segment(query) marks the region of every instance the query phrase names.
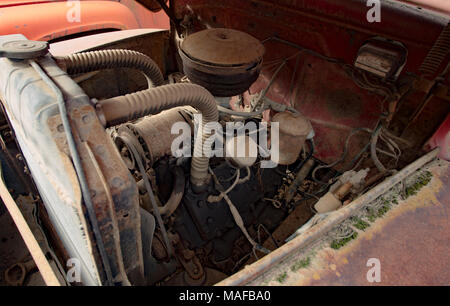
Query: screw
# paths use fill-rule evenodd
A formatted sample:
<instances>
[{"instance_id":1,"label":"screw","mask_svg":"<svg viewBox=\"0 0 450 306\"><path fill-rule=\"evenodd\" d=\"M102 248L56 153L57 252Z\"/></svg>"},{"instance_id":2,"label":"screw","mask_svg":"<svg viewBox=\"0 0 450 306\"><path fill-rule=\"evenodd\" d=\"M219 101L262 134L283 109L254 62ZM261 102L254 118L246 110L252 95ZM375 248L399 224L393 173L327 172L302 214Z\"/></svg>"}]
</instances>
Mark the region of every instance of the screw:
<instances>
[{"instance_id":1,"label":"screw","mask_svg":"<svg viewBox=\"0 0 450 306\"><path fill-rule=\"evenodd\" d=\"M84 115L82 117L83 124L84 123L86 124L89 123L90 119L91 116L88 114Z\"/></svg>"}]
</instances>

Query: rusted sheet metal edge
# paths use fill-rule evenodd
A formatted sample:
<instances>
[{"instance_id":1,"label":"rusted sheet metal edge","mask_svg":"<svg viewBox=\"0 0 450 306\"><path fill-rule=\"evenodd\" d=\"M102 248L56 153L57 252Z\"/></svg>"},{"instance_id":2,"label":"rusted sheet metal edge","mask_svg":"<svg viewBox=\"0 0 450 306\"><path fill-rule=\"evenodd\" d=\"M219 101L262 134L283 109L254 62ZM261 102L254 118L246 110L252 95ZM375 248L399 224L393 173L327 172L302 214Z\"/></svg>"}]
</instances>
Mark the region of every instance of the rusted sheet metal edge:
<instances>
[{"instance_id":1,"label":"rusted sheet metal edge","mask_svg":"<svg viewBox=\"0 0 450 306\"><path fill-rule=\"evenodd\" d=\"M246 267L237 273L216 284L216 286L236 286L245 285L273 267L300 249L306 247L328 232L338 224L346 219L367 203L372 201L389 190L395 185L424 165L435 158L439 152L439 148L436 148L415 161L391 177L388 178L349 204L324 218L321 222L307 230L304 234L295 238L258 261Z\"/></svg>"},{"instance_id":2,"label":"rusted sheet metal edge","mask_svg":"<svg viewBox=\"0 0 450 306\"><path fill-rule=\"evenodd\" d=\"M29 251L39 270L41 275L45 282L49 286L60 286L62 285L59 281L55 273L40 247L24 217L21 212L19 208L6 187L2 179L0 179L0 194L3 201L9 212L21 235Z\"/></svg>"},{"instance_id":3,"label":"rusted sheet metal edge","mask_svg":"<svg viewBox=\"0 0 450 306\"><path fill-rule=\"evenodd\" d=\"M450 179L450 163L442 160L433 160L417 170L385 193L351 216L327 234L327 236L290 257L263 275L257 278L249 284L275 286L314 286L318 285L333 286L339 285L366 286L378 285L387 286L432 286L449 284L450 272L446 267L450 261L450 222L448 222L448 211L450 207L450 191L447 187ZM370 258L375 258L383 264L383 276L380 282L369 282L367 276L367 263ZM356 239L335 250L332 246L342 228L351 228L357 235ZM367 227L361 229L356 226L355 219L367 222ZM383 208L389 207L383 215L378 215L380 202ZM286 272L286 278L279 282L281 271ZM306 261L307 265L298 269L300 263ZM429 180L424 178L430 175Z\"/></svg>"}]
</instances>

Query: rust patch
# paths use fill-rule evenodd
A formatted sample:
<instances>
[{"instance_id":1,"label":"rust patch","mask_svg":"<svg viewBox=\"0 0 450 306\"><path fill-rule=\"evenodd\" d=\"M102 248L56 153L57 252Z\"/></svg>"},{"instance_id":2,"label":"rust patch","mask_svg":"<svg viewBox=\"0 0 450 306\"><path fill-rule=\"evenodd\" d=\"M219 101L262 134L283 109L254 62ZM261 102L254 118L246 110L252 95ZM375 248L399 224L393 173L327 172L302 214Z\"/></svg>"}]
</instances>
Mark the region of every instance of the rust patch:
<instances>
[{"instance_id":1,"label":"rust patch","mask_svg":"<svg viewBox=\"0 0 450 306\"><path fill-rule=\"evenodd\" d=\"M446 189L450 182L450 168L448 163L443 167L435 167L431 170L434 176L431 182L419 191L417 195L410 197L391 209L383 218L379 219L369 228L364 232L359 232L359 238L351 242L337 251L326 247L317 253L310 268L301 270L297 274L289 276L286 284L299 285L447 285L450 279L450 271L447 266L450 261L450 225L448 216L450 211L450 192ZM366 276L369 269L366 265L369 258L379 258L381 265L381 283L368 283Z\"/></svg>"},{"instance_id":2,"label":"rust patch","mask_svg":"<svg viewBox=\"0 0 450 306\"><path fill-rule=\"evenodd\" d=\"M357 117L361 116L363 111L363 102L360 96L350 89L335 89L328 92L325 101L325 105L329 112L335 116L340 118Z\"/></svg>"}]
</instances>

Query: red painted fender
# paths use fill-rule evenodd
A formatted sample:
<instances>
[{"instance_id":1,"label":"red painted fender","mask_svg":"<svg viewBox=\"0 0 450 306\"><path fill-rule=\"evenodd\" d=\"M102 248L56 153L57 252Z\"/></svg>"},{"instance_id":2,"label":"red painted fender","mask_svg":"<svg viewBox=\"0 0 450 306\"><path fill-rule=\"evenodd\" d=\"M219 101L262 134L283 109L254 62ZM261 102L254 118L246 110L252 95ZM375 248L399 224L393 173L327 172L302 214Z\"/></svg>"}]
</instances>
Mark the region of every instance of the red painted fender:
<instances>
[{"instance_id":1,"label":"red painted fender","mask_svg":"<svg viewBox=\"0 0 450 306\"><path fill-rule=\"evenodd\" d=\"M450 2L447 0L399 0L401 1L409 4L418 6L419 7L428 9L448 15L450 14Z\"/></svg>"},{"instance_id":2,"label":"red painted fender","mask_svg":"<svg viewBox=\"0 0 450 306\"><path fill-rule=\"evenodd\" d=\"M118 2L108 1L62 1L64 2L40 3L11 6L0 8L0 35L15 34L24 34L29 40L43 40L47 41L69 35L105 29L117 29L119 30L140 28L138 21L130 8ZM75 16L70 14L75 8L79 4L79 20L70 21L68 16Z\"/></svg>"},{"instance_id":3,"label":"red painted fender","mask_svg":"<svg viewBox=\"0 0 450 306\"><path fill-rule=\"evenodd\" d=\"M426 150L430 150L440 146L440 151L438 157L445 160L450 161L450 113L441 125L436 131L429 141L426 143L425 148Z\"/></svg>"}]
</instances>

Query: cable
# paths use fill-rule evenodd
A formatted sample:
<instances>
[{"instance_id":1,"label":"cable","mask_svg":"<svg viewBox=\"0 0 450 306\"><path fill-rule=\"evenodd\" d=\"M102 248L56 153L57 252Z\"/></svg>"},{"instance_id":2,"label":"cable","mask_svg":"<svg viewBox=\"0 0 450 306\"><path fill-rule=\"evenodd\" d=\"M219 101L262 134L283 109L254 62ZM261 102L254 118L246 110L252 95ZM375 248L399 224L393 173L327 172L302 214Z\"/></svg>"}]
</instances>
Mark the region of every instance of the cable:
<instances>
[{"instance_id":1,"label":"cable","mask_svg":"<svg viewBox=\"0 0 450 306\"><path fill-rule=\"evenodd\" d=\"M243 220L239 213L239 212L232 202L228 195L223 192L219 190L223 196L223 197L227 203L235 221L238 227L240 228L244 235L253 247L253 250L257 250L263 253L268 254L271 252L267 249L257 243L252 239L247 230L245 227ZM223 186L220 183L217 177L211 168L209 167L208 169L218 187L223 190Z\"/></svg>"},{"instance_id":2,"label":"cable","mask_svg":"<svg viewBox=\"0 0 450 306\"><path fill-rule=\"evenodd\" d=\"M294 53L295 54L289 56L285 58L281 58L269 61L264 61L262 67L263 68L270 68L280 64L284 61L288 61L293 58L294 58L302 52L303 51L301 51Z\"/></svg>"},{"instance_id":3,"label":"cable","mask_svg":"<svg viewBox=\"0 0 450 306\"><path fill-rule=\"evenodd\" d=\"M310 145L310 150L308 154L305 159L301 161L293 171L295 173L297 173L309 159L313 156L315 148L314 140L312 138L310 139L305 140L308 141Z\"/></svg>"},{"instance_id":4,"label":"cable","mask_svg":"<svg viewBox=\"0 0 450 306\"><path fill-rule=\"evenodd\" d=\"M252 252L251 252L247 254L236 262L234 266L231 271L234 272L236 269L240 264L251 256Z\"/></svg>"},{"instance_id":5,"label":"cable","mask_svg":"<svg viewBox=\"0 0 450 306\"><path fill-rule=\"evenodd\" d=\"M236 169L236 178L232 185L226 190L227 191L222 192L217 196L210 195L208 198L208 202L212 203L213 202L218 202L222 200L223 196L227 194L233 190L236 185L243 183L249 180L251 176L251 171L249 167L246 167L247 172L247 176L241 179L240 176L240 169Z\"/></svg>"},{"instance_id":6,"label":"cable","mask_svg":"<svg viewBox=\"0 0 450 306\"><path fill-rule=\"evenodd\" d=\"M225 195L233 189L237 184L240 179L240 169L237 169L236 172L236 178L232 185L225 191L220 193L218 196L210 195L209 195L207 200L211 203L213 202L217 202L221 201L224 195Z\"/></svg>"},{"instance_id":7,"label":"cable","mask_svg":"<svg viewBox=\"0 0 450 306\"><path fill-rule=\"evenodd\" d=\"M230 181L234 179L236 177L237 171L239 169L234 169L236 170L233 174L233 175L226 179L224 179L220 181L221 183L225 183Z\"/></svg>"},{"instance_id":8,"label":"cable","mask_svg":"<svg viewBox=\"0 0 450 306\"><path fill-rule=\"evenodd\" d=\"M242 112L231 110L219 105L217 105L217 108L219 112L231 115L242 117L255 117L261 115L266 109L264 107L256 111L250 112Z\"/></svg>"},{"instance_id":9,"label":"cable","mask_svg":"<svg viewBox=\"0 0 450 306\"><path fill-rule=\"evenodd\" d=\"M375 165L380 172L384 172L387 170L384 166L379 160L376 153L376 147L379 135L381 131L381 125L378 125L372 137L370 147L371 157Z\"/></svg>"},{"instance_id":10,"label":"cable","mask_svg":"<svg viewBox=\"0 0 450 306\"><path fill-rule=\"evenodd\" d=\"M322 54L289 41L280 38L276 36L272 36L260 41L264 44L268 41L273 41L285 44L292 47L300 50L300 52L304 52L308 54L324 60L328 62L337 64L343 67L345 72L349 75L356 84L358 86L364 89L380 93L386 97L393 97L398 96L398 89L393 85L389 86L380 84L375 84L368 79L366 73L362 72L351 65L347 64L344 60L336 58L329 57ZM362 75L363 80L358 79L355 75L355 71Z\"/></svg>"},{"instance_id":11,"label":"cable","mask_svg":"<svg viewBox=\"0 0 450 306\"><path fill-rule=\"evenodd\" d=\"M269 198L263 198L264 201L268 201L272 203L274 207L278 209L281 208L282 205L280 201L278 200L273 199Z\"/></svg>"},{"instance_id":12,"label":"cable","mask_svg":"<svg viewBox=\"0 0 450 306\"><path fill-rule=\"evenodd\" d=\"M402 152L399 146L398 145L390 135L387 131L386 128L382 128L382 133L380 136L383 141L388 142L393 146L393 150L392 150L397 157L397 161L402 153Z\"/></svg>"},{"instance_id":13,"label":"cable","mask_svg":"<svg viewBox=\"0 0 450 306\"><path fill-rule=\"evenodd\" d=\"M272 75L272 76L268 84L261 92L252 110L254 110L260 106L261 102L270 88L274 82L277 76L281 70L287 62L287 60L285 59Z\"/></svg>"},{"instance_id":14,"label":"cable","mask_svg":"<svg viewBox=\"0 0 450 306\"><path fill-rule=\"evenodd\" d=\"M258 226L257 230L258 232L258 238L260 243L261 243L259 235L259 229L262 228L271 239L274 244L274 245L277 249L279 246L278 244L271 233L270 233L264 225L260 223Z\"/></svg>"},{"instance_id":15,"label":"cable","mask_svg":"<svg viewBox=\"0 0 450 306\"><path fill-rule=\"evenodd\" d=\"M363 148L352 160L349 165L345 168L348 169L354 170L358 168L361 163L367 155L365 153L368 149L370 146L370 140Z\"/></svg>"},{"instance_id":16,"label":"cable","mask_svg":"<svg viewBox=\"0 0 450 306\"><path fill-rule=\"evenodd\" d=\"M371 140L371 157L375 164L375 165L380 172L383 172L387 171L386 167L380 162L378 158L376 153L377 151L383 154L390 156L395 159L395 163L397 163L401 155L401 151L399 147L395 142L389 135L388 133L385 133L385 128L379 125ZM378 138L382 139L386 144L393 154L387 152L377 148Z\"/></svg>"},{"instance_id":17,"label":"cable","mask_svg":"<svg viewBox=\"0 0 450 306\"><path fill-rule=\"evenodd\" d=\"M317 57L333 63L345 64L343 60L338 59L329 57L321 54L317 52L310 49L305 48L299 45L275 36L271 36L261 41L261 43L265 44L264 43L271 40L279 42L285 44L303 51L306 53L310 54Z\"/></svg>"},{"instance_id":18,"label":"cable","mask_svg":"<svg viewBox=\"0 0 450 306\"><path fill-rule=\"evenodd\" d=\"M347 155L349 142L352 136L353 136L357 133L363 131L368 133L372 133L372 130L371 130L367 128L354 128L347 137L345 143L343 152L339 159L330 164L324 165L320 165L315 168L312 173L312 177L315 182L323 185L327 185L328 183L323 182L319 180L316 178L316 174L319 169L331 168L335 166L344 160L346 156Z\"/></svg>"},{"instance_id":19,"label":"cable","mask_svg":"<svg viewBox=\"0 0 450 306\"><path fill-rule=\"evenodd\" d=\"M301 51L297 54L296 58L296 62L295 63L293 72L291 77L289 89L288 93L290 94L289 97L289 105L292 107L294 107L293 99L292 98L292 94L294 86L294 83L301 57L300 58ZM283 98L283 102L285 100L286 96Z\"/></svg>"}]
</instances>

